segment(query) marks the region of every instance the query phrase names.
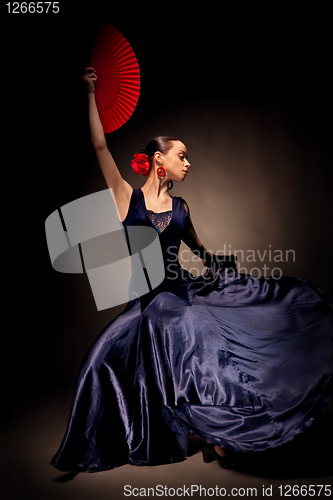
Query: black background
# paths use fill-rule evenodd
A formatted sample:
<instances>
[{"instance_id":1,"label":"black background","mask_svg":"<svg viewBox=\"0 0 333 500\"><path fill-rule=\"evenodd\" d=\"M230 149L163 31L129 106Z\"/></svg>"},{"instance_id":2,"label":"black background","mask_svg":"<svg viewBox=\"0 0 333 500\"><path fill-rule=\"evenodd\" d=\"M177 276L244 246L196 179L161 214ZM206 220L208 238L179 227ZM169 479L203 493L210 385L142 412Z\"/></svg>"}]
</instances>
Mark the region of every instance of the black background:
<instances>
[{"instance_id":1,"label":"black background","mask_svg":"<svg viewBox=\"0 0 333 500\"><path fill-rule=\"evenodd\" d=\"M210 137L224 109L229 117L233 109L246 110L247 126L263 115L270 126L275 122L296 143L294 167L289 171L281 166L283 179L276 194L275 206L282 207L285 193L281 185L287 186L291 178L295 189L293 205L298 216L297 227L303 227L297 243L303 255L294 268L286 268L286 274L306 274L332 298L332 210L331 121L332 111L330 67L329 61L331 41L328 11L322 8L292 8L278 4L268 7L230 7L228 2L191 4L162 2L114 7L111 2L62 2L58 15L9 15L3 3L1 34L2 52L1 79L3 231L3 285L4 297L2 338L6 386L6 405L20 398L29 398L32 392L74 383L78 367L84 353L103 327L120 309L97 312L86 277L56 273L51 266L46 243L44 227L46 217L63 204L106 187L89 139L87 101L81 78L85 66L89 65L90 51L100 22L105 21L116 27L129 41L138 59L141 75L140 99L132 118L121 128L107 137L108 144L125 179L137 187L143 183L129 171L129 161L154 135L182 133L193 167L193 180L184 196L192 208L194 223L203 235L205 226L200 214L200 204L206 203L195 189L216 183L216 170L200 162L207 152L219 161L222 154L216 137L210 144ZM285 223L285 243L290 249L294 227ZM242 203L242 193L237 193L238 173L234 172L235 203ZM201 138L202 152L191 158L191 148ZM255 205L256 193L247 194L247 203ZM219 199L215 192L212 198L218 211ZM273 178L280 173L267 169L267 175ZM293 215L289 212L282 221L288 221ZM228 221L233 219L233 212L226 214ZM216 123L208 120L213 115Z\"/></svg>"}]
</instances>

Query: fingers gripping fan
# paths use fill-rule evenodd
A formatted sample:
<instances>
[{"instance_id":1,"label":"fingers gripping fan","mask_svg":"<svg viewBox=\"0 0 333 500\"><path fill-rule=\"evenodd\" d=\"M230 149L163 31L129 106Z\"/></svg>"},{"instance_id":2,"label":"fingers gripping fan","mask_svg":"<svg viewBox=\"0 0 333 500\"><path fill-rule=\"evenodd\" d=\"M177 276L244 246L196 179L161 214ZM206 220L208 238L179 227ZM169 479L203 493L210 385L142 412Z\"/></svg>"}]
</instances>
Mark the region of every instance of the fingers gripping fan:
<instances>
[{"instance_id":1,"label":"fingers gripping fan","mask_svg":"<svg viewBox=\"0 0 333 500\"><path fill-rule=\"evenodd\" d=\"M112 132L120 127L130 118L134 111L139 97L140 87L140 75L139 66L135 55L130 45L120 32L110 25L106 23L102 23L97 34L92 50L90 64L95 70L98 78L95 93L96 101L100 116L103 128L105 134Z\"/></svg>"}]
</instances>

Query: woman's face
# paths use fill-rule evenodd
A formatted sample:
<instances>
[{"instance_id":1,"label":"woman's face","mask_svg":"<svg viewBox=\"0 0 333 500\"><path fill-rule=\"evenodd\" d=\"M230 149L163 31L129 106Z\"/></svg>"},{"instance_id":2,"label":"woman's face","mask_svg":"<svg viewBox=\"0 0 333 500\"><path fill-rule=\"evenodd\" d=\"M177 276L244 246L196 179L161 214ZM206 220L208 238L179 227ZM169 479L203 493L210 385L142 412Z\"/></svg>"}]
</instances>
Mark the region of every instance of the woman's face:
<instances>
[{"instance_id":1,"label":"woman's face","mask_svg":"<svg viewBox=\"0 0 333 500\"><path fill-rule=\"evenodd\" d=\"M172 141L172 147L167 153L162 155L163 157L163 166L165 169L168 180L170 180L178 182L182 182L185 178L187 174L188 169L190 168L190 164L187 158L187 149L185 145L180 141Z\"/></svg>"}]
</instances>

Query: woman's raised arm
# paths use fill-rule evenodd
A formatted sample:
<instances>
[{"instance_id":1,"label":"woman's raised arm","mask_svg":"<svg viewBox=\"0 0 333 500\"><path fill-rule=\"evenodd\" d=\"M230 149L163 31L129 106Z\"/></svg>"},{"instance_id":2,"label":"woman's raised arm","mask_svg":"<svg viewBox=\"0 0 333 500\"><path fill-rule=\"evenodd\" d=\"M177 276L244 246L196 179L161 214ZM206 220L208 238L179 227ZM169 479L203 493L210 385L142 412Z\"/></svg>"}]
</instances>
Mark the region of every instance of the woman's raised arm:
<instances>
[{"instance_id":1,"label":"woman's raised arm","mask_svg":"<svg viewBox=\"0 0 333 500\"><path fill-rule=\"evenodd\" d=\"M86 67L82 79L86 88L88 96L89 120L91 141L94 147L99 164L108 187L112 189L115 197L120 217L123 221L127 213L132 192L132 188L122 177L112 156L108 150L103 129L98 110L95 97L95 83L99 80L93 67Z\"/></svg>"}]
</instances>

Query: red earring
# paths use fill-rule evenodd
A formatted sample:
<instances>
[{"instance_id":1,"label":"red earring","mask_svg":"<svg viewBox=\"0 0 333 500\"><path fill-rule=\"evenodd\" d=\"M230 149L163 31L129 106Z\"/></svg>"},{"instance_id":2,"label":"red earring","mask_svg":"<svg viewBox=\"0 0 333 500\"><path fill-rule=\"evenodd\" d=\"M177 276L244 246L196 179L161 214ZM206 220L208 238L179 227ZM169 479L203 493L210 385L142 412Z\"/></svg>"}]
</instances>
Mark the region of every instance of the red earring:
<instances>
[{"instance_id":1,"label":"red earring","mask_svg":"<svg viewBox=\"0 0 333 500\"><path fill-rule=\"evenodd\" d=\"M162 177L165 176L166 173L164 167L161 166L157 168L157 172L158 176Z\"/></svg>"}]
</instances>

